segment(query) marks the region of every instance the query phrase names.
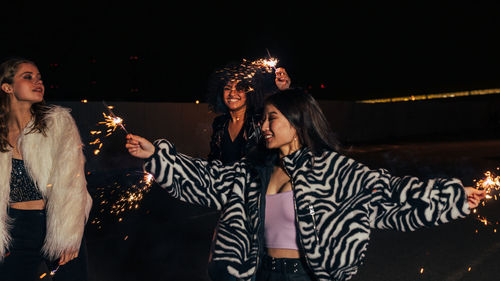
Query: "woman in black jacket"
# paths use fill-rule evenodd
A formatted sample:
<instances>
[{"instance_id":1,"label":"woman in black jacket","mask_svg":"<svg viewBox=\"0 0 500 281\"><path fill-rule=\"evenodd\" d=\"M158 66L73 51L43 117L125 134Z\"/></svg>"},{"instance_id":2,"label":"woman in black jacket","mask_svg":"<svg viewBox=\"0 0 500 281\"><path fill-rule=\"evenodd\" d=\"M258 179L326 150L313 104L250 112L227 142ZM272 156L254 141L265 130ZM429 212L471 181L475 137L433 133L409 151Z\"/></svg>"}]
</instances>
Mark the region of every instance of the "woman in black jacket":
<instances>
[{"instance_id":1,"label":"woman in black jacket","mask_svg":"<svg viewBox=\"0 0 500 281\"><path fill-rule=\"evenodd\" d=\"M423 181L411 176L397 177L391 175L384 169L372 169L337 152L336 141L320 108L314 99L308 94L298 90L287 90L271 96L266 100L262 133L266 143L266 150L252 153L241 160L225 166L220 162L192 158L177 152L172 144L165 140L158 140L153 144L138 136L128 135L126 147L131 155L145 159L145 170L154 175L156 181L174 197L190 203L223 210L218 224L209 267L209 274L213 280L337 280L347 280L355 275L365 256L371 228L411 231L423 227L436 226L465 216L476 207L485 194L471 187L464 187L458 178L437 178Z\"/></svg>"},{"instance_id":2,"label":"woman in black jacket","mask_svg":"<svg viewBox=\"0 0 500 281\"><path fill-rule=\"evenodd\" d=\"M285 69L281 66L273 73L263 68L258 68L245 61L239 64L230 63L221 70L216 71L211 78L208 94L208 102L212 111L220 114L212 122L212 135L210 143L209 161L220 160L226 165L242 158L253 148L258 145L260 137L259 121L263 118L261 114L263 99L268 95L279 90L287 89L290 85L291 81Z\"/></svg>"}]
</instances>

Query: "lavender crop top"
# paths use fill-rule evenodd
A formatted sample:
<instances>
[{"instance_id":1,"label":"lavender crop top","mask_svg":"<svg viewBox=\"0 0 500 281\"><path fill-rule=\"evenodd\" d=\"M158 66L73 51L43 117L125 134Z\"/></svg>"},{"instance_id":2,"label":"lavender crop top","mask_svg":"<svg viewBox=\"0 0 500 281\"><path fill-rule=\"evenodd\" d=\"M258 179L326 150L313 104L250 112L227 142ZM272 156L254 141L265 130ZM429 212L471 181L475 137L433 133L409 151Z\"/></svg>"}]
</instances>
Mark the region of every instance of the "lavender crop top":
<instances>
[{"instance_id":1,"label":"lavender crop top","mask_svg":"<svg viewBox=\"0 0 500 281\"><path fill-rule=\"evenodd\" d=\"M270 195L266 195L265 222L265 239L267 248L290 249L298 250L298 247L296 239L296 232L295 215L293 199L293 191L284 192Z\"/></svg>"}]
</instances>

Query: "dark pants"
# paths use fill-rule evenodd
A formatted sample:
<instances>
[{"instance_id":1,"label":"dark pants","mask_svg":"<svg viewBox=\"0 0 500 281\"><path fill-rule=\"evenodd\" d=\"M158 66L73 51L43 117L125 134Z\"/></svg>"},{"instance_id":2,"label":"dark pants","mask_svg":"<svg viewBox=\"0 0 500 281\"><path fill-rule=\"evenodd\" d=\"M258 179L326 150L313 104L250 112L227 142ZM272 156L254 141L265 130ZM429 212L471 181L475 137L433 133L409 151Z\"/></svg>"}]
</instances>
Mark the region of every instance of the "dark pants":
<instances>
[{"instance_id":1,"label":"dark pants","mask_svg":"<svg viewBox=\"0 0 500 281\"><path fill-rule=\"evenodd\" d=\"M9 252L0 265L0 279L3 281L33 281L31 280L44 281L50 280L59 281L67 281L71 280L80 281L87 281L87 256L86 245L83 238L78 258L75 259L60 267L52 277L49 273L57 267L57 261L49 261L43 258L41 253L46 233L46 216L44 210L27 210L9 209L9 215L13 220L10 232L12 241Z\"/></svg>"},{"instance_id":2,"label":"dark pants","mask_svg":"<svg viewBox=\"0 0 500 281\"><path fill-rule=\"evenodd\" d=\"M279 258L275 258L265 255L262 261L262 264L257 274L256 281L310 281L315 280L312 274L303 260L299 259Z\"/></svg>"}]
</instances>

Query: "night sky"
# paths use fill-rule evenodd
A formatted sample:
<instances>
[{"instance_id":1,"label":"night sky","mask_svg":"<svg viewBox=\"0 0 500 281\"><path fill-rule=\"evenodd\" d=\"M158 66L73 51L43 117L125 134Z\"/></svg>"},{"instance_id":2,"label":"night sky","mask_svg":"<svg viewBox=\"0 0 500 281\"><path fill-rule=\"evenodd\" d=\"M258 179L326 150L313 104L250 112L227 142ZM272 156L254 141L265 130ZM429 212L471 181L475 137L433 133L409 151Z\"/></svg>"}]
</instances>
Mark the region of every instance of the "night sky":
<instances>
[{"instance_id":1,"label":"night sky","mask_svg":"<svg viewBox=\"0 0 500 281\"><path fill-rule=\"evenodd\" d=\"M68 100L161 101L186 102L204 100L208 77L216 69L231 61L262 58L267 55L266 48L288 69L295 85L309 88L317 99L348 100L479 89L500 88L500 29L499 10L493 5L494 1L464 4L453 1L442 3L415 1L400 3L377 1L326 1L322 4L314 4L310 1L291 2L283 1L204 1L200 3L189 1L82 1L77 3L15 0L3 8L0 57L21 56L34 60L39 66L48 89L46 96L48 100Z\"/></svg>"}]
</instances>

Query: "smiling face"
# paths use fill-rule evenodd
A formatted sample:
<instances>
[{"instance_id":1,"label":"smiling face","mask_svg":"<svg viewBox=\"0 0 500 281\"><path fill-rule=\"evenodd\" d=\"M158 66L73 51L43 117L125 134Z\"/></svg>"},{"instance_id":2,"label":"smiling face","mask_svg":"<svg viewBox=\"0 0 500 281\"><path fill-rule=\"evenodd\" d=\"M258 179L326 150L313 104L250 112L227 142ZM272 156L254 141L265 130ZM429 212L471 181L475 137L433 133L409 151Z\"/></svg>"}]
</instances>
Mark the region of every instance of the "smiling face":
<instances>
[{"instance_id":1,"label":"smiling face","mask_svg":"<svg viewBox=\"0 0 500 281\"><path fill-rule=\"evenodd\" d=\"M297 134L296 130L288 120L275 106L271 104L266 104L264 112L264 118L261 129L263 137L266 143L266 147L269 149L273 149L278 148L283 151L285 148L290 147L290 152L296 149L299 144L297 140Z\"/></svg>"},{"instance_id":2,"label":"smiling face","mask_svg":"<svg viewBox=\"0 0 500 281\"><path fill-rule=\"evenodd\" d=\"M18 66L18 68L13 80L12 84L5 83L1 85L3 91L11 95L15 101L20 102L26 102L31 104L41 102L43 99L45 89L43 83L41 79L41 75L37 67L30 63L23 63Z\"/></svg>"},{"instance_id":3,"label":"smiling face","mask_svg":"<svg viewBox=\"0 0 500 281\"><path fill-rule=\"evenodd\" d=\"M238 83L241 81L230 81L224 88L223 97L225 105L226 105L229 111L236 111L247 108L246 107L246 92L242 89L238 89Z\"/></svg>"}]
</instances>

